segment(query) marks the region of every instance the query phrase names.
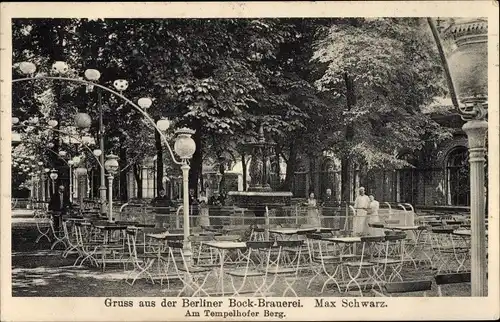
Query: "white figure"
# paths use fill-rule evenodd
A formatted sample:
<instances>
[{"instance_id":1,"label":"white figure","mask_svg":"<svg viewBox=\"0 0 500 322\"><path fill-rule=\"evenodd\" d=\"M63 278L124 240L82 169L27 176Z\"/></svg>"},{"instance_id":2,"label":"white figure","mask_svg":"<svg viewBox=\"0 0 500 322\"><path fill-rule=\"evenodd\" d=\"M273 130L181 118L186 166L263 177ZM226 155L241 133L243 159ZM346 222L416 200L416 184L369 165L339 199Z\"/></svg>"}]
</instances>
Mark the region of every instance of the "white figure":
<instances>
[{"instance_id":1,"label":"white figure","mask_svg":"<svg viewBox=\"0 0 500 322\"><path fill-rule=\"evenodd\" d=\"M373 195L369 195L370 203L368 213L369 214L368 221L369 224L380 223L380 218L378 213L379 207L380 206L379 202L375 200ZM368 234L371 236L385 236L383 228L378 228L368 227Z\"/></svg>"},{"instance_id":2,"label":"white figure","mask_svg":"<svg viewBox=\"0 0 500 322\"><path fill-rule=\"evenodd\" d=\"M355 200L354 208L356 209L356 214L353 219L353 235L356 236L363 235L367 233L367 212L369 208L370 202L369 197L365 193L365 188L360 186L359 190L359 194Z\"/></svg>"},{"instance_id":3,"label":"white figure","mask_svg":"<svg viewBox=\"0 0 500 322\"><path fill-rule=\"evenodd\" d=\"M312 192L311 192L307 201L308 212L307 213L307 222L308 226L320 228L321 226L317 204L314 193Z\"/></svg>"}]
</instances>

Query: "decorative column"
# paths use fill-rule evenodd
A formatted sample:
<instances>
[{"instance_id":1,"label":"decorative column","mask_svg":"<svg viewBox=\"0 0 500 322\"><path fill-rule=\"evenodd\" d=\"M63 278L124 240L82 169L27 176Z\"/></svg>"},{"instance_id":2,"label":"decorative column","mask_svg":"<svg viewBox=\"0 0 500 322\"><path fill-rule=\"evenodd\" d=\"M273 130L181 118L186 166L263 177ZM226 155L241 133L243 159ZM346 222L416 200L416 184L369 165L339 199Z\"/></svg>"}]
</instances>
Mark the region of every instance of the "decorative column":
<instances>
[{"instance_id":1,"label":"decorative column","mask_svg":"<svg viewBox=\"0 0 500 322\"><path fill-rule=\"evenodd\" d=\"M472 273L471 278L472 296L487 296L487 282L486 275L487 271L485 227L484 199L485 155L485 140L488 127L488 123L483 120L470 120L462 127L468 136L469 148L470 178L471 207L471 269Z\"/></svg>"},{"instance_id":2,"label":"decorative column","mask_svg":"<svg viewBox=\"0 0 500 322\"><path fill-rule=\"evenodd\" d=\"M453 39L456 47L447 59L443 59L443 64L446 74L452 98L457 111L466 122L462 128L467 135L469 145L471 217L471 296L487 296L486 272L487 274L485 211L484 207L485 147L485 140L488 127L487 118L488 74L488 23L486 19L479 18L475 19L453 19L444 32L445 36ZM441 55L444 56L442 48L433 23L429 21ZM457 102L457 96L460 103Z\"/></svg>"}]
</instances>

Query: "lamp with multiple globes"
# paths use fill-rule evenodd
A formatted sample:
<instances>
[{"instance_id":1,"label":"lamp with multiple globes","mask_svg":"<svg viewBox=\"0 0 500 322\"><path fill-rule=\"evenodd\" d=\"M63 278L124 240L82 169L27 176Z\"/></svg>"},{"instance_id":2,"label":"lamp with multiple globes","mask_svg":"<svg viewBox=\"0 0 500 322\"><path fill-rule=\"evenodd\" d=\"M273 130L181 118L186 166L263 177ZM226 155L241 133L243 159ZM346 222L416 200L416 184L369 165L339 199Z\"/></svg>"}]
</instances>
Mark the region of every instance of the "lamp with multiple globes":
<instances>
[{"instance_id":1,"label":"lamp with multiple globes","mask_svg":"<svg viewBox=\"0 0 500 322\"><path fill-rule=\"evenodd\" d=\"M189 211L188 196L189 198L187 179L190 168L188 162L192 157L196 150L196 145L192 137L195 132L187 128L183 128L176 131L177 136L174 146L175 153L181 158L181 162L177 161L163 133L172 125L168 119L163 119L158 121L155 125L166 142L174 162L180 164L183 172L184 206L184 228L187 232L185 236L187 243L188 253L190 250L190 244L187 238L189 234ZM110 195L110 204L109 219L112 220L112 197L111 192L113 176L119 168L118 157L110 154L103 163L104 147L102 133L103 133L102 122L102 111L99 97L100 117L99 121L100 147L92 152L97 157L101 157L101 166L105 168L109 175L110 185L109 191ZM86 129L90 128L92 121L90 115L84 112L80 112L75 115L74 121L77 129ZM84 72L88 91L94 87L94 82L99 80L101 75L99 71L95 69L88 69ZM147 97L143 97L138 100L137 105L132 104L151 122L154 122L147 114L145 110L151 107L153 100ZM62 61L57 61L52 65L51 72L54 75L62 75L67 74L70 70L68 64ZM19 64L19 70L24 74L30 76L36 72L36 65L30 62L23 62ZM118 79L113 82L113 86L120 95L128 88L129 82L124 79ZM87 169L80 165L81 161L79 157L75 157L71 160L74 166L79 166L74 170L77 175L87 174ZM105 192L104 177L104 170L101 173L101 185L100 190ZM105 194L101 193L101 200L105 199ZM49 126L56 126L57 124L52 122ZM108 91L113 92L109 88Z\"/></svg>"}]
</instances>

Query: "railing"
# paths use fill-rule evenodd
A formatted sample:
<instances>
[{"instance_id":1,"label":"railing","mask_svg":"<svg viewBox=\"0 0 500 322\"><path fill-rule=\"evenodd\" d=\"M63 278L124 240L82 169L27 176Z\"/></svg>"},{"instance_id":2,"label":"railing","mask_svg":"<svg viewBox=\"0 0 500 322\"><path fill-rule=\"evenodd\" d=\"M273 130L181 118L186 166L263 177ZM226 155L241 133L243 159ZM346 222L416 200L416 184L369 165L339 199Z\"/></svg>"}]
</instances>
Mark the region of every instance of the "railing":
<instances>
[{"instance_id":1,"label":"railing","mask_svg":"<svg viewBox=\"0 0 500 322\"><path fill-rule=\"evenodd\" d=\"M208 216L210 224L215 226L236 225L303 225L308 223L309 211L317 211L323 227L337 228L347 231L351 231L353 226L353 219L357 212L353 206L343 207L318 207L310 208L306 206L297 205L268 209L262 217L256 217L253 211L243 208L231 206L190 206L190 226L199 226L202 209L208 209ZM154 207L146 205L130 204L125 204L120 207L119 213L117 214L118 220L147 222L148 223L156 223L157 227L167 227L179 229L182 228L183 218L183 206L175 207ZM414 212L409 210L413 208L408 205L408 210L403 206L398 209L393 209L390 207L379 209L379 218L382 220L390 220L390 223L404 225L414 225ZM367 213L366 217L372 216Z\"/></svg>"}]
</instances>

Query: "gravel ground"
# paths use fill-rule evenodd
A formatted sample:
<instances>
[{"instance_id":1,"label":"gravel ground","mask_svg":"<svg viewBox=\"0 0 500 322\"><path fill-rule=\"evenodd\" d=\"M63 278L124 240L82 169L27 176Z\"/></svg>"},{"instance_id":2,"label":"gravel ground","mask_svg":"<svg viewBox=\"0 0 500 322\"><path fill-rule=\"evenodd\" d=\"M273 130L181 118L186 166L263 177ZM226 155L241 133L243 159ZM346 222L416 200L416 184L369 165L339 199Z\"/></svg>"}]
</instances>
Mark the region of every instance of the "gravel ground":
<instances>
[{"instance_id":1,"label":"gravel ground","mask_svg":"<svg viewBox=\"0 0 500 322\"><path fill-rule=\"evenodd\" d=\"M50 245L46 238L36 244L37 230L32 221L19 220L12 226L12 295L22 297L155 297L176 296L176 292L168 291L165 283L162 287L159 283L152 284L144 280L138 280L132 287L123 280L127 276L122 267L117 265L104 272L96 267L71 268L76 256L69 256L65 259L61 257L62 250L50 250ZM307 288L311 275L304 274L300 276L294 287L299 296L330 296L334 297L343 296L359 296L359 292L354 291L342 294L335 289L329 287L323 294L319 293L324 282L318 278ZM444 296L470 296L470 284L449 285L443 288ZM404 279L432 279L432 271L422 269L416 270L410 267L404 269L403 274ZM279 283L276 287L274 294L279 297L286 286ZM426 295L431 296L437 296L437 288L433 283L433 290ZM175 282L170 285L172 289L179 289L179 282ZM373 296L372 291L367 291L365 296Z\"/></svg>"}]
</instances>

